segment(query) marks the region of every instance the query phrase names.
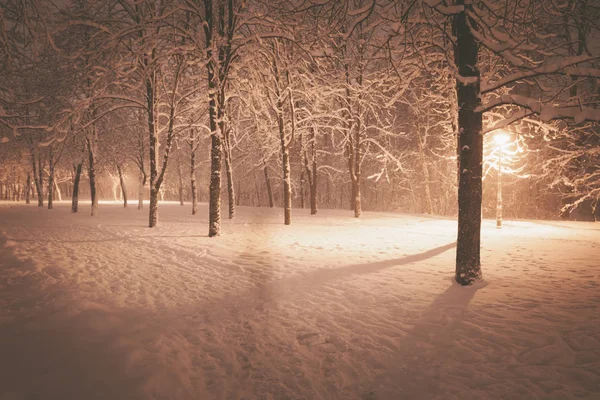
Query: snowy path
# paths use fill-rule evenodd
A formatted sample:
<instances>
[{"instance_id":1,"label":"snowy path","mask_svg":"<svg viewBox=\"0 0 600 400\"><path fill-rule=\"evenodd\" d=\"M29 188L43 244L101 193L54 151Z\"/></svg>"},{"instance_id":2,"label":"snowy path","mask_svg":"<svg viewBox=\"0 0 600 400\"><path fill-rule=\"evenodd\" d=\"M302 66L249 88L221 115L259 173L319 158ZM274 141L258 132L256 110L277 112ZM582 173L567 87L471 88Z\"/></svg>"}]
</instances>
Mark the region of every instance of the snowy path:
<instances>
[{"instance_id":1,"label":"snowy path","mask_svg":"<svg viewBox=\"0 0 600 400\"><path fill-rule=\"evenodd\" d=\"M283 226L279 210L240 208L234 221L225 221L221 238L206 238L205 206L197 217L188 216L189 207L161 204L159 228L146 229L147 212L102 204L99 216L71 215L63 203L54 210L0 205L0 400L27 399L555 399L600 399L600 224L508 221L502 231L495 230L491 221L484 221L482 251L485 283L464 289L452 283L456 223L452 220L370 212L357 221L345 211L320 211L316 218L296 209L292 226Z\"/></svg>"}]
</instances>

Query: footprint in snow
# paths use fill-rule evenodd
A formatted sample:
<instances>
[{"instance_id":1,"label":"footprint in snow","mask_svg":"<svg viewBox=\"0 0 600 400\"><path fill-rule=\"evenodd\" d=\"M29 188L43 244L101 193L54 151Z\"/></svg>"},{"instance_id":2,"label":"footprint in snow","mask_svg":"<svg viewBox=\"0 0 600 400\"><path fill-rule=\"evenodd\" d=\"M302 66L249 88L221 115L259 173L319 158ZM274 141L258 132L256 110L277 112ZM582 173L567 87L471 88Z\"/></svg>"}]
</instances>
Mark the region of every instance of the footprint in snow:
<instances>
[{"instance_id":1,"label":"footprint in snow","mask_svg":"<svg viewBox=\"0 0 600 400\"><path fill-rule=\"evenodd\" d=\"M299 344L304 345L313 345L322 342L320 333L315 332L308 332L304 333L298 333L297 336L297 340Z\"/></svg>"}]
</instances>

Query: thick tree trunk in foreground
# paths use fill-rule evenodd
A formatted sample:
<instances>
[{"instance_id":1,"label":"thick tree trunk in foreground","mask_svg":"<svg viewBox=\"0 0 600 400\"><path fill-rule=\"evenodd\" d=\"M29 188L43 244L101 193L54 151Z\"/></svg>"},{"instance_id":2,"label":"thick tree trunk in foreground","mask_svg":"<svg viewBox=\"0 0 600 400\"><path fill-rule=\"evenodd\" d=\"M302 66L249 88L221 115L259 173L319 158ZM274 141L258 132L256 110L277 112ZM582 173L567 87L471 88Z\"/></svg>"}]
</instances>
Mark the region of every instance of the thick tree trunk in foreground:
<instances>
[{"instance_id":1,"label":"thick tree trunk in foreground","mask_svg":"<svg viewBox=\"0 0 600 400\"><path fill-rule=\"evenodd\" d=\"M221 132L218 131L217 120L217 106L216 95L214 92L215 86L212 82L213 77L209 74L209 120L211 132L211 169L209 191L209 232L208 236L212 237L220 235L221 221L221 179L222 157L222 143Z\"/></svg>"},{"instance_id":2,"label":"thick tree trunk in foreground","mask_svg":"<svg viewBox=\"0 0 600 400\"><path fill-rule=\"evenodd\" d=\"M119 181L121 189L123 200L123 204L124 208L127 208L128 204L128 202L126 188L123 175L122 173L122 169L121 165L117 164L117 166L116 166L119 178Z\"/></svg>"},{"instance_id":3,"label":"thick tree trunk in foreground","mask_svg":"<svg viewBox=\"0 0 600 400\"><path fill-rule=\"evenodd\" d=\"M80 162L75 168L75 177L73 185L72 204L71 212L73 213L77 213L78 211L78 199L79 187L80 179L82 171L82 163Z\"/></svg>"},{"instance_id":4,"label":"thick tree trunk in foreground","mask_svg":"<svg viewBox=\"0 0 600 400\"><path fill-rule=\"evenodd\" d=\"M481 217L482 187L482 156L483 152L482 119L482 114L476 110L480 103L480 73L478 67L478 51L479 45L470 30L469 25L475 27L475 21L471 20L467 21L466 11L472 8L472 5L464 5L464 0L458 0L457 4L465 6L466 10L461 12L454 17L453 28L457 40L454 51L455 55L455 61L460 77L457 82L458 118L458 146L459 154L458 167L459 171L458 204L458 227L455 280L462 285L468 285L482 278L480 262L480 239Z\"/></svg>"},{"instance_id":5,"label":"thick tree trunk in foreground","mask_svg":"<svg viewBox=\"0 0 600 400\"><path fill-rule=\"evenodd\" d=\"M88 151L88 172L90 185L91 201L91 216L95 216L98 205L96 190L96 181L95 162L95 158L93 146L91 141L89 137L86 140Z\"/></svg>"}]
</instances>

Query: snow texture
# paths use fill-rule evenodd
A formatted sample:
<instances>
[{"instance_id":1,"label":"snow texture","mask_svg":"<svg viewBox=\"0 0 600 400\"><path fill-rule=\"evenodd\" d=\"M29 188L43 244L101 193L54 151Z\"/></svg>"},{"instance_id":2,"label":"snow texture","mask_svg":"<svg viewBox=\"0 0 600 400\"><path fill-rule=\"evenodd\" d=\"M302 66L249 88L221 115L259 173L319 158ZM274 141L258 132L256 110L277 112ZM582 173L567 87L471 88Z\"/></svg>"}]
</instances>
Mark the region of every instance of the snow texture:
<instances>
[{"instance_id":1,"label":"snow texture","mask_svg":"<svg viewBox=\"0 0 600 400\"><path fill-rule=\"evenodd\" d=\"M348 211L319 210L319 216L297 216L293 226L280 224L282 210L240 208L235 220L223 222L221 238L206 237L207 205L200 205L200 214L192 218L187 207L161 203L161 225L149 230L145 212L102 203L96 218L83 213L71 215L67 203L58 203L54 210L3 204L0 211L0 399L569 399L600 399L600 264L600 225L592 223L506 221L502 230L496 230L493 221L482 222L482 261L485 281L469 288L453 284L456 228L455 220L390 213L365 213L362 219L353 219Z\"/></svg>"}]
</instances>

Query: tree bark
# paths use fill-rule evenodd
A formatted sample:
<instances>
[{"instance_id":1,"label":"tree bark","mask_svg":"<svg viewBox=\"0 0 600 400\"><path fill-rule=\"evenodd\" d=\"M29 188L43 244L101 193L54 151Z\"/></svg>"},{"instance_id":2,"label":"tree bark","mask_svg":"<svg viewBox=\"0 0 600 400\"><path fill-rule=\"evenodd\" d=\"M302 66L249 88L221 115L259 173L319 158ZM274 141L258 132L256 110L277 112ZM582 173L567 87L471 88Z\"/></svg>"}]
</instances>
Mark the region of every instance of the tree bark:
<instances>
[{"instance_id":1,"label":"tree bark","mask_svg":"<svg viewBox=\"0 0 600 400\"><path fill-rule=\"evenodd\" d=\"M123 199L123 205L126 209L128 205L128 201L126 189L124 178L122 172L122 168L120 164L117 164L116 166L119 178L120 185Z\"/></svg>"},{"instance_id":2,"label":"tree bark","mask_svg":"<svg viewBox=\"0 0 600 400\"><path fill-rule=\"evenodd\" d=\"M190 164L190 182L191 186L192 206L192 215L196 214L198 210L197 199L196 174L196 154L195 139L192 132L192 137L190 141L190 149L191 153Z\"/></svg>"},{"instance_id":3,"label":"tree bark","mask_svg":"<svg viewBox=\"0 0 600 400\"><path fill-rule=\"evenodd\" d=\"M317 175L317 162L316 139L316 135L314 127L312 130L311 137L312 164L312 174L308 174L311 176L310 183L310 197L311 215L315 215L317 212L317 184L318 180Z\"/></svg>"},{"instance_id":4,"label":"tree bark","mask_svg":"<svg viewBox=\"0 0 600 400\"><path fill-rule=\"evenodd\" d=\"M79 187L80 179L82 171L82 162L79 162L75 168L75 177L73 185L72 204L71 212L73 213L77 213L78 211L78 201Z\"/></svg>"},{"instance_id":5,"label":"tree bark","mask_svg":"<svg viewBox=\"0 0 600 400\"><path fill-rule=\"evenodd\" d=\"M430 183L430 179L429 172L425 155L424 148L420 134L418 140L418 141L421 166L424 178L425 201L427 214L433 214L433 208L431 194Z\"/></svg>"},{"instance_id":6,"label":"tree bark","mask_svg":"<svg viewBox=\"0 0 600 400\"><path fill-rule=\"evenodd\" d=\"M35 184L37 195L38 203L38 207L44 207L43 194L43 175L40 173L38 173L38 166L41 170L42 166L41 163L36 160L34 153L31 154L32 160L32 167Z\"/></svg>"},{"instance_id":7,"label":"tree bark","mask_svg":"<svg viewBox=\"0 0 600 400\"><path fill-rule=\"evenodd\" d=\"M48 209L53 209L53 203L54 181L54 162L52 149L50 150L49 159L49 167L48 188Z\"/></svg>"},{"instance_id":8,"label":"tree bark","mask_svg":"<svg viewBox=\"0 0 600 400\"><path fill-rule=\"evenodd\" d=\"M157 225L158 219L158 188L156 185L158 174L157 164L158 152L158 136L156 124L157 124L155 112L155 100L156 72L153 72L151 77L146 79L146 91L148 115L149 139L149 151L150 155L149 159L150 165L150 194L149 217L149 227L151 228Z\"/></svg>"},{"instance_id":9,"label":"tree bark","mask_svg":"<svg viewBox=\"0 0 600 400\"><path fill-rule=\"evenodd\" d=\"M219 124L220 130L223 136L223 145L225 164L225 168L227 180L228 204L228 214L229 220L233 218L235 214L235 191L233 179L233 175L232 152L230 138L230 131L225 121L221 121Z\"/></svg>"},{"instance_id":10,"label":"tree bark","mask_svg":"<svg viewBox=\"0 0 600 400\"><path fill-rule=\"evenodd\" d=\"M458 197L458 226L455 280L462 285L468 285L482 278L480 259L480 240L481 218L482 188L482 160L483 156L482 113L475 110L480 104L480 72L478 68L478 59L479 45L470 30L469 25L476 29L475 21L467 17L467 12L472 9L472 4L465 4L465 0L458 0L456 5L463 5L465 9L453 17L453 29L456 39L454 53L455 61L460 77L475 79L475 83L464 83L458 78L456 85L458 105L458 145L459 157L458 164L459 174Z\"/></svg>"},{"instance_id":11,"label":"tree bark","mask_svg":"<svg viewBox=\"0 0 600 400\"><path fill-rule=\"evenodd\" d=\"M222 157L222 143L221 134L218 130L217 121L217 106L216 95L214 92L215 87L212 75L209 73L209 121L211 132L211 170L209 192L209 231L208 236L212 237L220 235L221 221L221 179Z\"/></svg>"},{"instance_id":12,"label":"tree bark","mask_svg":"<svg viewBox=\"0 0 600 400\"><path fill-rule=\"evenodd\" d=\"M139 187L137 188L139 189L138 196L138 210L144 209L143 208L144 196L144 192L145 184L147 179L147 175L142 171L140 171Z\"/></svg>"},{"instance_id":13,"label":"tree bark","mask_svg":"<svg viewBox=\"0 0 600 400\"><path fill-rule=\"evenodd\" d=\"M265 160L263 158L263 171L265 179L266 184L269 203L269 207L272 208L274 207L274 201L272 188L270 182L268 171L268 167Z\"/></svg>"},{"instance_id":14,"label":"tree bark","mask_svg":"<svg viewBox=\"0 0 600 400\"><path fill-rule=\"evenodd\" d=\"M91 199L91 216L95 216L98 204L96 189L96 182L95 159L94 148L92 142L89 136L86 138L86 142L88 150L88 171L90 187Z\"/></svg>"},{"instance_id":15,"label":"tree bark","mask_svg":"<svg viewBox=\"0 0 600 400\"><path fill-rule=\"evenodd\" d=\"M178 191L180 206L184 206L185 205L184 200L183 177L181 166L181 161L179 153L177 156L177 162L178 176L179 184Z\"/></svg>"},{"instance_id":16,"label":"tree bark","mask_svg":"<svg viewBox=\"0 0 600 400\"><path fill-rule=\"evenodd\" d=\"M31 183L31 175L28 173L27 175L25 193L25 202L26 204L30 204Z\"/></svg>"}]
</instances>

